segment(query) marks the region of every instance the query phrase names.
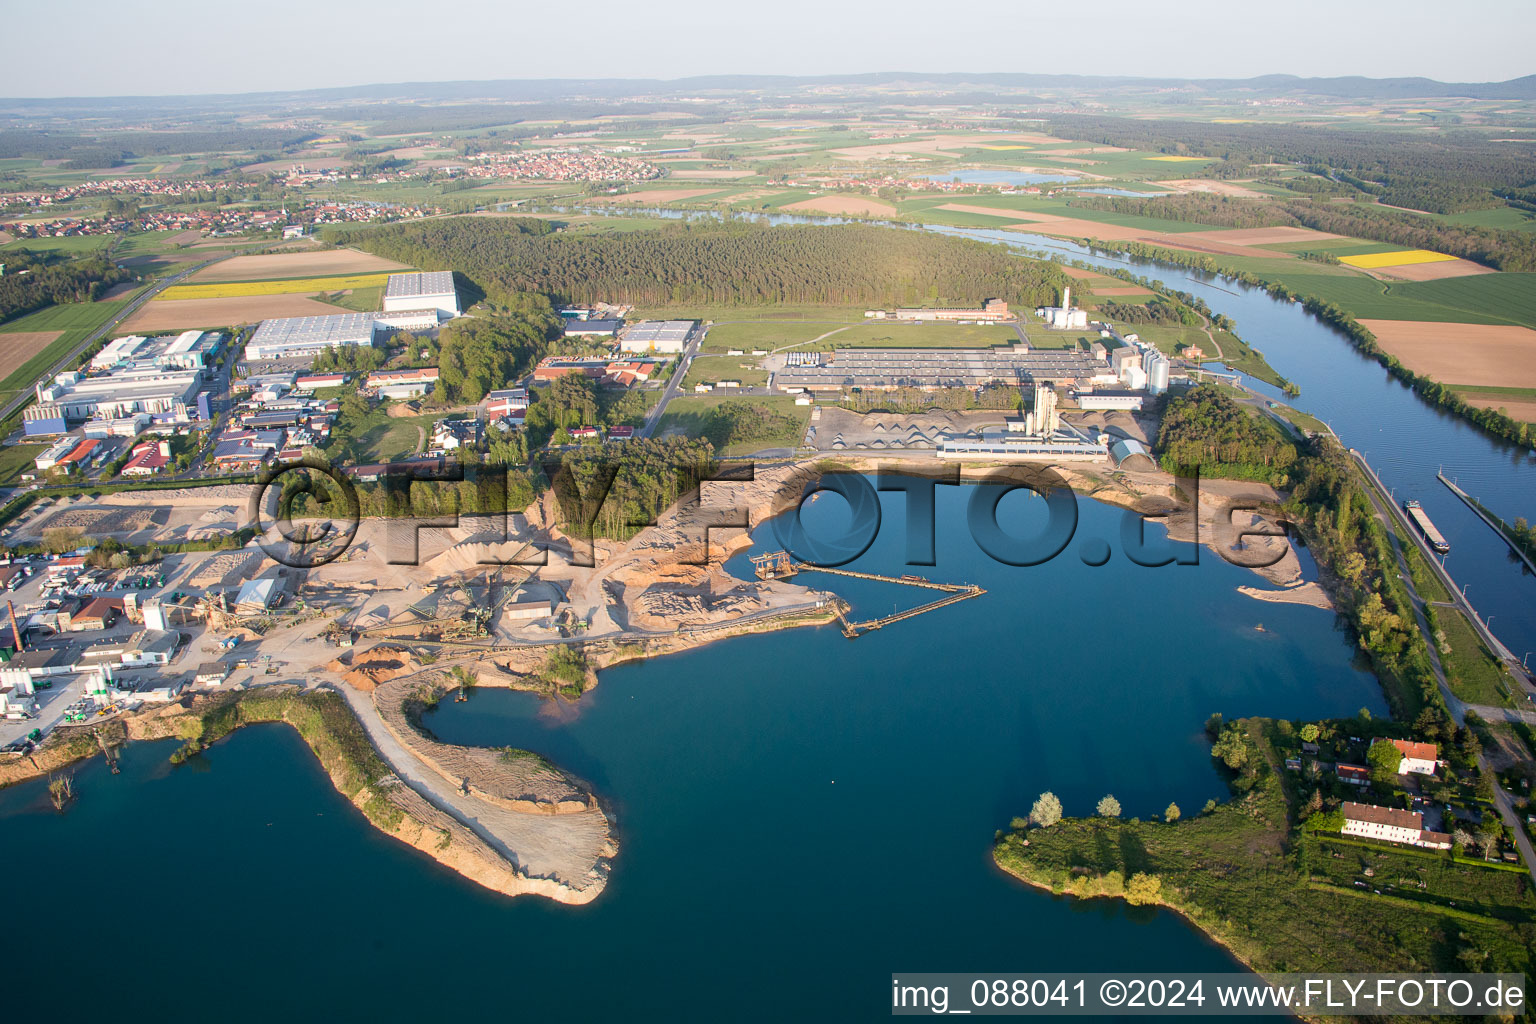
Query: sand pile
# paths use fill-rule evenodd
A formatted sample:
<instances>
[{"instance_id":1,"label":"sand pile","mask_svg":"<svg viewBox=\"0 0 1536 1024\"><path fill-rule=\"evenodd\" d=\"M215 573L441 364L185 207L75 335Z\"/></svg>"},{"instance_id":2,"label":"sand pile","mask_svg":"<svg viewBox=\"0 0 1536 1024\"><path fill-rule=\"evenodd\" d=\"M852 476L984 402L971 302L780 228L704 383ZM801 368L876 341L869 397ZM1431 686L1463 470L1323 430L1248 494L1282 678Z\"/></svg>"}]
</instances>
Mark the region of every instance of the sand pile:
<instances>
[{"instance_id":1,"label":"sand pile","mask_svg":"<svg viewBox=\"0 0 1536 1024\"><path fill-rule=\"evenodd\" d=\"M416 672L419 666L409 651L382 645L354 655L348 665L341 657L328 663L326 669L341 674L344 682L363 692L371 692L384 682Z\"/></svg>"}]
</instances>

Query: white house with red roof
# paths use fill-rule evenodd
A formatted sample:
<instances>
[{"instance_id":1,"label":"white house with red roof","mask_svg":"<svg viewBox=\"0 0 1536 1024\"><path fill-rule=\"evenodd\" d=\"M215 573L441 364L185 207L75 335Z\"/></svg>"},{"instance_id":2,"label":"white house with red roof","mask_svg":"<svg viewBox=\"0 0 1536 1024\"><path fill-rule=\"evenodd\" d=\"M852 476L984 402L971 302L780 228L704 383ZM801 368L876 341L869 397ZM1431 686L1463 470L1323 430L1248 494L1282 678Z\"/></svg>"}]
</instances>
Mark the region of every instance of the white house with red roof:
<instances>
[{"instance_id":1,"label":"white house with red roof","mask_svg":"<svg viewBox=\"0 0 1536 1024\"><path fill-rule=\"evenodd\" d=\"M1393 744L1402 756L1396 774L1419 774L1434 775L1438 765L1438 747L1434 744L1404 740L1392 740Z\"/></svg>"}]
</instances>

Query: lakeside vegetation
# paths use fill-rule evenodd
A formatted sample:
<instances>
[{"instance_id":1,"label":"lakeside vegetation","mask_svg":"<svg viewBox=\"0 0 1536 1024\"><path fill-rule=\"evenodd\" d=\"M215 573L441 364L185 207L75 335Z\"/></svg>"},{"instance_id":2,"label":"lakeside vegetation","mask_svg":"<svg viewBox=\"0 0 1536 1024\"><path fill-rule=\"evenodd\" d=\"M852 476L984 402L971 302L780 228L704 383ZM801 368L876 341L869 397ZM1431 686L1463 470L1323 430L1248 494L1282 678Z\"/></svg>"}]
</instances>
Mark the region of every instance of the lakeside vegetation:
<instances>
[{"instance_id":1,"label":"lakeside vegetation","mask_svg":"<svg viewBox=\"0 0 1536 1024\"><path fill-rule=\"evenodd\" d=\"M1297 461L1298 449L1277 425L1242 408L1226 391L1214 384L1201 384L1166 400L1154 447L1164 471L1178 475L1184 467L1198 466L1202 475L1264 481L1283 488L1289 481L1288 471Z\"/></svg>"},{"instance_id":2,"label":"lakeside vegetation","mask_svg":"<svg viewBox=\"0 0 1536 1024\"><path fill-rule=\"evenodd\" d=\"M1085 898L1112 897L1166 906L1180 913L1257 971L1529 971L1536 920L1536 898L1525 876L1453 857L1301 832L1298 820L1300 793L1290 793L1274 742L1283 733L1297 734L1291 722L1248 718L1219 728L1214 754L1228 769L1234 797L1195 816L1144 821L1109 815L1058 819L1032 827L1022 818L996 841L992 855L1000 868L1041 889Z\"/></svg>"}]
</instances>

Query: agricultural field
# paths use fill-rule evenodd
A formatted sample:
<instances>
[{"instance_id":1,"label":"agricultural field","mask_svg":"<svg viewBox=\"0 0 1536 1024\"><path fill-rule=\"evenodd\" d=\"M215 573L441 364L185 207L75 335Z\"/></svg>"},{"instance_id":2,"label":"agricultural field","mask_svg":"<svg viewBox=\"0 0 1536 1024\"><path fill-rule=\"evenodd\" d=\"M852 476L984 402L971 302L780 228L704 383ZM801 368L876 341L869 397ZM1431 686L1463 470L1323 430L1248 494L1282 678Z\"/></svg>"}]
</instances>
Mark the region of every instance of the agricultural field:
<instances>
[{"instance_id":1,"label":"agricultural field","mask_svg":"<svg viewBox=\"0 0 1536 1024\"><path fill-rule=\"evenodd\" d=\"M1382 348L1396 357L1411 370L1448 384L1486 387L1536 388L1536 331L1525 327L1387 320L1361 320L1362 324L1374 334Z\"/></svg>"},{"instance_id":2,"label":"agricultural field","mask_svg":"<svg viewBox=\"0 0 1536 1024\"><path fill-rule=\"evenodd\" d=\"M254 323L267 318L327 315L336 314L337 307L301 295L281 294L277 295L181 300L154 299L141 307L121 326L124 332L151 332L196 329L215 329Z\"/></svg>"},{"instance_id":3,"label":"agricultural field","mask_svg":"<svg viewBox=\"0 0 1536 1024\"><path fill-rule=\"evenodd\" d=\"M383 273L316 277L239 282L179 284L166 289L154 301L183 301L239 297L318 293L360 289L383 289L390 275Z\"/></svg>"},{"instance_id":4,"label":"agricultural field","mask_svg":"<svg viewBox=\"0 0 1536 1024\"><path fill-rule=\"evenodd\" d=\"M1451 389L1472 405L1502 411L1513 419L1536 425L1536 388L1472 387L1451 385Z\"/></svg>"},{"instance_id":5,"label":"agricultural field","mask_svg":"<svg viewBox=\"0 0 1536 1024\"><path fill-rule=\"evenodd\" d=\"M348 274L381 274L412 269L405 265L370 254L348 249L314 250L236 256L213 265L195 274L190 280L194 284L234 282L297 280Z\"/></svg>"},{"instance_id":6,"label":"agricultural field","mask_svg":"<svg viewBox=\"0 0 1536 1024\"><path fill-rule=\"evenodd\" d=\"M120 300L52 306L0 325L0 370L4 375L0 380L0 399L6 399L18 391L26 390L49 368L65 356L69 350L122 311L127 302ZM19 344L13 341L17 337L33 339ZM50 335L50 339L38 347L40 339Z\"/></svg>"}]
</instances>

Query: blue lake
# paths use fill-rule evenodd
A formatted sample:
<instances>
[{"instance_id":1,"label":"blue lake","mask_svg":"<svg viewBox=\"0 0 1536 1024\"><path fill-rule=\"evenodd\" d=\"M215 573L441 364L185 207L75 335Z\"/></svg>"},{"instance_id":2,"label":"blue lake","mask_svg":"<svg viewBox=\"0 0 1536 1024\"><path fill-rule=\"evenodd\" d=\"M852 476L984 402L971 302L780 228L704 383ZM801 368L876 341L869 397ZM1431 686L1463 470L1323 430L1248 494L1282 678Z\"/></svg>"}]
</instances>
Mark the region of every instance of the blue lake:
<instances>
[{"instance_id":1,"label":"blue lake","mask_svg":"<svg viewBox=\"0 0 1536 1024\"><path fill-rule=\"evenodd\" d=\"M482 690L429 716L430 728L450 742L533 748L592 781L613 811L622 846L607 892L586 908L493 896L374 832L332 789L296 736L278 725L244 730L187 767L168 767L169 744L131 746L120 777L93 761L80 772L81 800L64 816L50 810L41 781L0 792L0 833L27 856L28 883L9 894L7 908L40 948L75 948L82 919L101 923L89 938L111 949L121 934L136 946L238 957L240 977L265 979L232 999L225 969L180 971L173 985L124 985L95 997L73 985L82 965L72 956L35 957L18 1006L68 987L77 1011L135 1014L216 1003L221 1019L254 1020L280 1013L401 1016L514 1014L540 1020L646 1017L780 1021L884 1016L892 970L1235 969L1227 955L1172 915L1107 901L1075 902L1025 888L990 865L990 839L1047 788L1078 814L1112 791L1130 816L1159 813L1173 800L1188 814L1225 795L1200 727L1210 712L1310 717L1384 708L1374 678L1351 666L1352 650L1328 612L1241 598L1233 588L1259 580L1202 548L1197 566L1138 567L1121 554L1122 511L1082 500L1076 537L1059 558L1030 569L1000 564L978 550L964 524L976 487L937 489L936 566L907 567L904 498L883 493L880 535L850 568L982 584L989 593L850 642L831 626L748 637L604 672L599 687L574 706L542 702L526 694ZM809 573L799 582L843 594L861 619L931 600L933 592ZM1045 502L1016 491L999 502L999 520L1017 537L1042 529ZM840 534L850 515L841 498L831 494L805 506L807 531L822 539ZM1090 569L1078 554L1094 538L1115 548L1108 564ZM769 525L758 531L764 548L778 546ZM743 553L728 568L749 572Z\"/></svg>"}]
</instances>

